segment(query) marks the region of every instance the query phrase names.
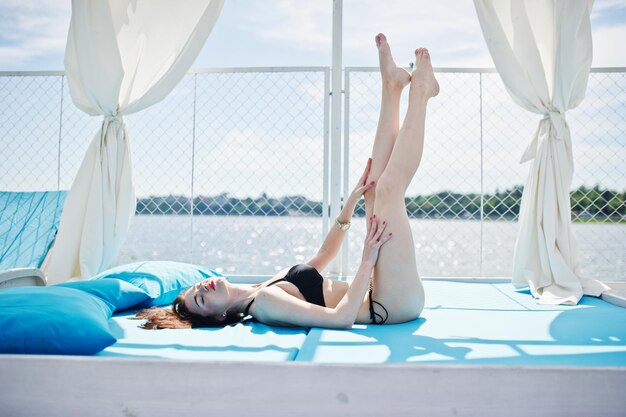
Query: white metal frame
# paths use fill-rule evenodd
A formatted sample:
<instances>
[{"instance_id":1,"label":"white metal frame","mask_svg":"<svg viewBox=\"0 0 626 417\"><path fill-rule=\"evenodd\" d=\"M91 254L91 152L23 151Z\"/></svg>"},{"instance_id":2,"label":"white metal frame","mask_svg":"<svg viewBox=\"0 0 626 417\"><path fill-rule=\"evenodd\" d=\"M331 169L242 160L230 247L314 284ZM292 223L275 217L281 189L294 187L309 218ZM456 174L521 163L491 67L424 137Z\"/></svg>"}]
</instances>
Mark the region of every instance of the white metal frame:
<instances>
[{"instance_id":1,"label":"white metal frame","mask_svg":"<svg viewBox=\"0 0 626 417\"><path fill-rule=\"evenodd\" d=\"M196 133L195 129L196 123L196 74L248 73L283 73L306 72L323 72L324 76L324 115L323 138L323 172L322 231L323 235L326 235L329 229L330 221L330 211L334 203L329 198L329 187L331 182L332 174L329 168L331 165L331 148L329 126L330 100L332 93L329 89L331 71L328 67L322 66L305 66L301 67L234 67L212 68L193 68L187 73L194 74L194 94L193 107L194 111L193 120L192 148L195 147L196 137ZM191 218L190 237L190 262L193 263L194 256L193 247L193 221L194 215L193 204L194 198L193 179L195 171L195 164L192 159L192 170L191 201L190 220ZM195 158L195 151L192 151L192 158ZM62 71L60 75L65 75Z\"/></svg>"},{"instance_id":2,"label":"white metal frame","mask_svg":"<svg viewBox=\"0 0 626 417\"><path fill-rule=\"evenodd\" d=\"M356 72L366 73L379 72L379 67L352 66L344 67L344 118L343 159L343 192L344 200L348 196L350 189L349 174L350 100L350 77L351 73ZM435 73L466 73L479 75L480 91L480 147L481 151L480 156L480 166L483 167L483 111L482 107L483 103L482 94L482 74L490 74L497 73L496 68L463 68L435 67L433 69ZM480 219L480 253L479 276L483 276L483 245L484 205L484 184L483 171L481 168L480 179L480 192L481 196ZM349 249L347 245L343 245L340 257L341 269L334 275L345 276L348 270L349 260ZM590 70L591 73L615 73L626 72L626 67L597 67ZM608 296L608 299L613 300L612 296ZM619 303L625 303L622 299Z\"/></svg>"},{"instance_id":3,"label":"white metal frame","mask_svg":"<svg viewBox=\"0 0 626 417\"><path fill-rule=\"evenodd\" d=\"M333 40L333 68L316 66L296 67L256 67L234 68L199 68L188 71L194 76L198 74L237 73L253 73L324 72L324 78L323 175L322 228L323 236L327 234L334 218L341 211L342 199L346 199L350 190L349 175L350 96L350 78L352 72L379 72L378 67L344 67L342 77L341 58L341 0L334 0L334 17L333 28L337 34ZM329 267L330 275L337 277L347 276L349 258L347 245L343 245L341 252ZM64 71L0 71L0 77L45 76L60 76L61 91L65 90ZM492 68L434 68L437 73L474 73L479 75L482 83L482 74L493 74L497 71ZM626 73L626 67L611 67L609 68L592 68L591 73ZM61 148L63 121L63 94L61 94L61 100L59 123L59 153ZM484 202L481 196L481 241L483 224ZM57 167L57 189L60 185L60 168ZM482 275L482 263L483 257L481 253L481 261L478 275ZM190 257L193 262L193 243L190 247ZM195 119L194 121L194 144L195 142ZM483 181L481 172L481 195ZM342 119L342 106L345 113ZM481 148L482 146L482 127L481 129ZM57 160L60 165L60 154ZM342 79L344 85L342 90Z\"/></svg>"},{"instance_id":4,"label":"white metal frame","mask_svg":"<svg viewBox=\"0 0 626 417\"><path fill-rule=\"evenodd\" d=\"M343 164L343 198L346 199L350 190L349 177L349 146L350 124L350 74L353 72L379 72L379 67L346 67L344 70L344 113ZM433 68L434 72L449 73L478 73L480 76L480 83L482 84L482 73L496 73L496 69L491 68ZM480 250L480 255L479 276L483 275L483 267L482 263L483 259L483 216L484 212L483 187L483 174L481 169L481 201L480 238L481 245ZM347 245L343 245L340 257L341 265L341 275L346 275L345 271L349 270L349 249ZM480 139L481 147L481 168L483 165L483 160L482 113L482 96L480 102L481 108L480 114L481 116L481 135ZM482 86L479 94L482 94Z\"/></svg>"},{"instance_id":5,"label":"white metal frame","mask_svg":"<svg viewBox=\"0 0 626 417\"><path fill-rule=\"evenodd\" d=\"M342 101L341 99L342 89L342 16L343 0L333 0L332 48L332 85L331 96L332 102L330 155L331 159L330 170L330 211L327 225L331 228L332 220L338 216L341 209L341 155L342 149L341 142L342 138L341 131L341 123ZM333 275L340 275L341 271L341 255L339 255L329 264L329 272Z\"/></svg>"},{"instance_id":6,"label":"white metal frame","mask_svg":"<svg viewBox=\"0 0 626 417\"><path fill-rule=\"evenodd\" d=\"M515 417L540 416L623 416L626 406L622 388L626 385L626 371L622 368L588 367L432 365L402 365L279 363L165 360L140 358L130 360L123 358L22 355L0 355L0 378L3 383L0 392L1 414L15 417L88 415L93 417L198 415L269 416L426 416L431 417L448 416Z\"/></svg>"}]
</instances>

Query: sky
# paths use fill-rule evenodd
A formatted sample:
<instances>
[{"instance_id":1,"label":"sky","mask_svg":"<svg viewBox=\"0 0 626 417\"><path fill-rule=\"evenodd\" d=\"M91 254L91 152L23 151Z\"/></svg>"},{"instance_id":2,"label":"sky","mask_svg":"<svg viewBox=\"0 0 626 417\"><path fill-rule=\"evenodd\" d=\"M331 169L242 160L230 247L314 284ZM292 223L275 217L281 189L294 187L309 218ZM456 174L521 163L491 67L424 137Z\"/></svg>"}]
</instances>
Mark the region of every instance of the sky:
<instances>
[{"instance_id":1,"label":"sky","mask_svg":"<svg viewBox=\"0 0 626 417\"><path fill-rule=\"evenodd\" d=\"M206 88L207 105L199 105L199 141L195 149L197 169L195 193L214 194L221 191L255 196L267 185L257 183L256 176L272 175L273 188L264 190L276 197L294 192L295 186L284 177L300 184L297 192L318 200L321 193L321 148L323 80L319 74L306 79L295 78L282 81L266 78L256 92L245 84L239 84L241 100L225 105L233 93L209 90L211 77L199 82L200 89ZM478 68L493 67L471 0L343 0L343 67L378 66L373 37L378 31L387 34L398 64L409 64L415 47L428 46L435 67ZM332 0L227 0L216 25L195 62L193 68L222 67L331 66ZM435 103L428 119L432 139L427 144L423 165L410 194L433 192L446 189L472 193L482 186L476 162L479 158L477 100L470 106L458 97L476 97L475 77L439 75L444 88L439 103L459 103L452 111ZM187 79L163 102L128 118L133 146L134 181L140 196L170 193L188 194L190 134L189 99L193 91ZM63 70L63 58L71 11L70 0L0 0L0 71ZM0 162L10 154L12 160L31 167L33 181L7 176L0 163L0 182L30 189L56 186L56 176L47 175L48 167L57 168L54 138L59 138L56 107L44 107L58 102L52 81L37 89L50 95L38 100L15 91L25 105L37 100L42 108L32 107L38 116L50 113L43 122L31 123L30 115L14 114L24 125L0 122ZM623 188L625 150L623 133L624 93L588 102L587 113L614 117L605 121L580 119L575 129L577 172L573 185L588 183L589 173L598 173L597 181L611 188ZM524 182L528 168L518 160L536 126L536 116L517 108L504 93L491 99L491 111L485 117L485 164L494 166L486 174L486 190L503 189ZM626 0L597 0L592 8L593 67L626 67L626 48L620 48L626 38ZM350 173L359 176L359 162L367 157L378 106L378 75L364 73L353 76ZM64 136L64 154L71 154L60 164L61 188L68 188L98 122L66 107L63 115L81 128L76 138ZM39 161L16 145L20 137L41 140ZM522 140L512 141L500 133L506 130L507 117L517 123L515 132ZM169 152L163 154L154 142L154 132L141 127L159 122L158 137ZM277 123L281 131L271 129L276 120L265 116L270 109L272 113L290 112ZM255 170L251 181L240 176L256 161L267 161ZM594 135L595 123L613 127L613 131ZM497 76L484 78L485 85L496 91ZM287 172L286 161L301 158L298 166ZM155 165L178 167L178 172L163 171ZM301 154L279 153L287 149L308 153L308 159ZM219 107L223 111L218 115L201 112ZM315 111L299 106L308 98ZM602 77L591 78L590 85L604 82ZM221 143L212 143L210 137L220 137ZM223 167L204 161L223 161ZM31 124L51 127L41 131ZM256 103L244 112L241 106ZM232 81L225 76L223 86ZM0 112L5 107L0 96ZM596 114L593 106L603 106ZM216 134L215 123L222 129ZM301 184L311 184L303 191ZM208 119L215 115L213 126Z\"/></svg>"},{"instance_id":2,"label":"sky","mask_svg":"<svg viewBox=\"0 0 626 417\"><path fill-rule=\"evenodd\" d=\"M372 53L373 37L378 31L387 34L399 62L410 62L412 51L419 46L427 46L433 53L433 64L438 67L493 67L493 63L486 48L474 9L473 2L468 0L435 0L405 1L344 0L344 37L343 42L344 66L377 66L376 54ZM332 0L305 1L301 0L226 0L222 13L210 37L196 60L194 67L315 66L327 66L331 64ZM71 13L71 2L66 0L0 0L0 71L62 70L65 44ZM594 54L593 67L626 66L626 48L619 48L626 36L626 0L596 0L592 10L592 23Z\"/></svg>"}]
</instances>

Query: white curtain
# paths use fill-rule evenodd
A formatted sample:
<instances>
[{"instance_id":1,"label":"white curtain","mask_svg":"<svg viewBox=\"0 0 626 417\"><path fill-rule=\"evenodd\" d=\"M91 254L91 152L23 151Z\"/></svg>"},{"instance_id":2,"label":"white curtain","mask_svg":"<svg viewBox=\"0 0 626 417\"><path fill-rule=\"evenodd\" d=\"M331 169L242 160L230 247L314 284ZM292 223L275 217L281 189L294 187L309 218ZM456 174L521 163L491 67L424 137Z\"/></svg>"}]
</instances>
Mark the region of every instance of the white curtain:
<instances>
[{"instance_id":1,"label":"white curtain","mask_svg":"<svg viewBox=\"0 0 626 417\"><path fill-rule=\"evenodd\" d=\"M574 168L570 132L565 116L566 111L577 106L584 99L592 58L592 45L590 16L593 0L473 0L488 48L504 84L514 101L525 109L543 116L535 133L520 162L532 161L523 192L518 235L515 248L512 283L519 287L528 285L540 304L577 304L583 294L598 296L609 287L597 281L581 278L577 248L571 227L570 187Z\"/></svg>"},{"instance_id":2,"label":"white curtain","mask_svg":"<svg viewBox=\"0 0 626 417\"><path fill-rule=\"evenodd\" d=\"M184 76L194 61L219 17L224 0L72 0L72 13L65 55L65 68L71 95L76 106L90 115L103 115L102 125L89 147L66 200L58 234L46 270L50 283L62 282L71 277L90 277L112 265L125 238L136 207L132 178L129 139L122 116L139 111L165 98Z\"/></svg>"}]
</instances>

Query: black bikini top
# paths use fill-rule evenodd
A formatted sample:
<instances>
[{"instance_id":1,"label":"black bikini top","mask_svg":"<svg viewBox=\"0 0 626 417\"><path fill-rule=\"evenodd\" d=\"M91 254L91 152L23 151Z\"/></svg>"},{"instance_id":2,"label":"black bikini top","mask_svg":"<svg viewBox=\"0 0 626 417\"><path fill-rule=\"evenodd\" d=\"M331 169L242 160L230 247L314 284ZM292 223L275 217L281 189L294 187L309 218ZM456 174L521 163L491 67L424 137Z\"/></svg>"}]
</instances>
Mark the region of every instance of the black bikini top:
<instances>
[{"instance_id":1,"label":"black bikini top","mask_svg":"<svg viewBox=\"0 0 626 417\"><path fill-rule=\"evenodd\" d=\"M323 294L323 278L315 268L306 264L298 264L289 269L285 277L275 280L266 286L270 286L282 281L286 281L295 285L307 302L325 307L325 302ZM250 308L254 301L254 297L247 306L244 312L244 316L247 316Z\"/></svg>"}]
</instances>

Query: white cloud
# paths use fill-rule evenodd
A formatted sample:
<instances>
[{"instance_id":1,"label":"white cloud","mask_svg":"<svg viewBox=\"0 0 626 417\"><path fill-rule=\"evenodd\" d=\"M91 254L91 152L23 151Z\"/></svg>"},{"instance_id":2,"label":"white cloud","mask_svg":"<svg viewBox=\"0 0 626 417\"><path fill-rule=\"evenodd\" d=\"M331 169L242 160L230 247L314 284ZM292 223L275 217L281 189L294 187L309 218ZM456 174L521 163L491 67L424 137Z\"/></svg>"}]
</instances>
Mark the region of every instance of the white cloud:
<instances>
[{"instance_id":1,"label":"white cloud","mask_svg":"<svg viewBox=\"0 0 626 417\"><path fill-rule=\"evenodd\" d=\"M0 5L0 13L2 20L0 28L0 59L3 69L22 69L35 59L45 57L56 57L56 62L62 61L67 35L71 13L71 3L67 1L45 0L38 1L34 0L4 0Z\"/></svg>"},{"instance_id":2,"label":"white cloud","mask_svg":"<svg viewBox=\"0 0 626 417\"><path fill-rule=\"evenodd\" d=\"M267 40L295 44L304 49L315 51L326 51L331 43L331 3L326 1L309 2L288 0L277 0L268 2L262 1L248 2L240 9L243 14L240 28L253 32L261 38Z\"/></svg>"},{"instance_id":3,"label":"white cloud","mask_svg":"<svg viewBox=\"0 0 626 417\"><path fill-rule=\"evenodd\" d=\"M298 194L322 201L323 151L321 137L287 135L283 137L269 137L263 130L233 129L223 139L210 147L196 146L197 160L216 162L198 165L195 174L195 190L197 194L214 195L224 192L229 192L239 197L257 197L263 192L273 197Z\"/></svg>"},{"instance_id":4,"label":"white cloud","mask_svg":"<svg viewBox=\"0 0 626 417\"><path fill-rule=\"evenodd\" d=\"M592 19L596 18L600 13L608 11L615 11L621 9L626 10L626 3L622 0L595 0L592 10L592 16L591 14Z\"/></svg>"},{"instance_id":5,"label":"white cloud","mask_svg":"<svg viewBox=\"0 0 626 417\"><path fill-rule=\"evenodd\" d=\"M593 31L593 67L605 67L626 66L626 49L617 47L617 45L622 44L626 36L626 24L617 26L601 27Z\"/></svg>"},{"instance_id":6,"label":"white cloud","mask_svg":"<svg viewBox=\"0 0 626 417\"><path fill-rule=\"evenodd\" d=\"M453 0L423 1L389 0L383 2L375 0L344 0L343 23L344 66L377 65L376 51L373 45L373 36L380 31L387 34L400 64L407 65L412 59L412 50L423 45L430 47L435 67L492 67L493 63L486 47L472 2ZM270 57L276 50L283 54L287 51L310 52L316 56L311 60L323 65L329 65L332 39L332 1L272 0L227 0L226 10L235 14L230 17L228 33L243 32L249 37L251 46L262 46ZM71 2L55 0L3 0L0 5L0 69L39 69L44 66L57 68L62 61L71 12ZM594 66L625 66L626 51L616 47L626 35L626 3L622 0L595 0L592 15L594 43ZM233 61L232 54L241 50L225 48L221 53L230 55L224 58L213 55L210 62ZM241 61L245 65L254 65L250 58L242 56ZM278 61L289 65L289 57L282 56Z\"/></svg>"},{"instance_id":7,"label":"white cloud","mask_svg":"<svg viewBox=\"0 0 626 417\"><path fill-rule=\"evenodd\" d=\"M377 60L373 37L381 31L387 34L400 61L407 64L413 59L414 49L425 44L436 52L435 65L462 65L465 61L472 65L491 65L491 60L482 38L482 34L471 2L460 2L452 0L444 0L429 2L426 8L423 2L411 2L399 0L381 2L372 0L349 0L344 2L343 15L343 34L344 64L349 65L375 65ZM332 41L332 1L305 2L289 0L278 0L271 2L255 2L252 7L241 8L243 23L240 27L257 35L260 39L269 40L305 50L330 53Z\"/></svg>"},{"instance_id":8,"label":"white cloud","mask_svg":"<svg viewBox=\"0 0 626 417\"><path fill-rule=\"evenodd\" d=\"M9 63L17 65L28 61L32 55L31 51L26 50L20 46L10 46L8 47L0 46L0 62L5 62L6 67L2 69L12 68L16 68Z\"/></svg>"}]
</instances>

